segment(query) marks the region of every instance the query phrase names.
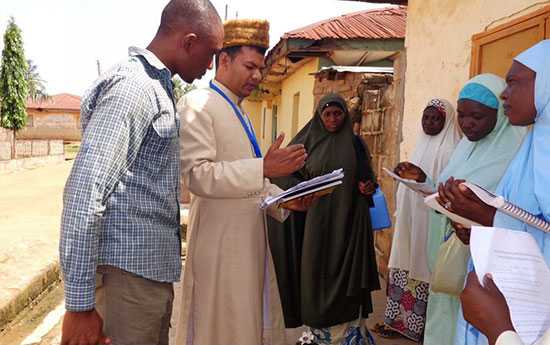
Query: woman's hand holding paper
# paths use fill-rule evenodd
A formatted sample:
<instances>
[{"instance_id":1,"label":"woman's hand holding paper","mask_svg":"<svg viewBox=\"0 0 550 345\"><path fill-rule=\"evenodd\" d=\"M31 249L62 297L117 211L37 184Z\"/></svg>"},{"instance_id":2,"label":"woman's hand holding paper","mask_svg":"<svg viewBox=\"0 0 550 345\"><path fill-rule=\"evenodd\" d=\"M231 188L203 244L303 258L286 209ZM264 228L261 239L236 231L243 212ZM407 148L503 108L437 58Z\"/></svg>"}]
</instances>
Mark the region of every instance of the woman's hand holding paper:
<instances>
[{"instance_id":1,"label":"woman's hand holding paper","mask_svg":"<svg viewBox=\"0 0 550 345\"><path fill-rule=\"evenodd\" d=\"M419 183L425 182L427 177L423 170L417 166L409 162L400 162L396 167L393 172L401 177L401 178L413 180Z\"/></svg>"},{"instance_id":2,"label":"woman's hand holding paper","mask_svg":"<svg viewBox=\"0 0 550 345\"><path fill-rule=\"evenodd\" d=\"M456 179L450 177L445 184L440 184L438 187L439 198L437 199L440 204L449 211L461 216L467 218L485 226L491 226L492 224L496 209L482 202L475 194L462 184L464 180Z\"/></svg>"}]
</instances>

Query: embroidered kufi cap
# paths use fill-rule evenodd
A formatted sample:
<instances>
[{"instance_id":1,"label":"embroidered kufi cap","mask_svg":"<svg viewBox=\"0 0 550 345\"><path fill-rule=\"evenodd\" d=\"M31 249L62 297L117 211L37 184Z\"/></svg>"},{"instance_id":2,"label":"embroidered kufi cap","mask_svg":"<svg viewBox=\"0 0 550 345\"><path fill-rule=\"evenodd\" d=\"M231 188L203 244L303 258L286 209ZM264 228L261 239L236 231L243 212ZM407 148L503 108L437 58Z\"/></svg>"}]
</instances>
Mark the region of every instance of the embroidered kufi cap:
<instances>
[{"instance_id":1,"label":"embroidered kufi cap","mask_svg":"<svg viewBox=\"0 0 550 345\"><path fill-rule=\"evenodd\" d=\"M265 20L239 19L231 20L225 22L224 26L225 34L223 47L227 48L235 46L256 46L264 48L269 48L269 22Z\"/></svg>"}]
</instances>

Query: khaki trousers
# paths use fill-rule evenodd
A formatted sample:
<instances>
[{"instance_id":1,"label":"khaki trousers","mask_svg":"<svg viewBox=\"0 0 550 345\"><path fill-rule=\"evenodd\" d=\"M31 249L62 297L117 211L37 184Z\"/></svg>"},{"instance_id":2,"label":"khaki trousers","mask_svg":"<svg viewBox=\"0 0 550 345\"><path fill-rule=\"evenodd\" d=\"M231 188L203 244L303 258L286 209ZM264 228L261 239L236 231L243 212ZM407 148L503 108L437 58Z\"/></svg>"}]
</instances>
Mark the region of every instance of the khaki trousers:
<instances>
[{"instance_id":1,"label":"khaki trousers","mask_svg":"<svg viewBox=\"0 0 550 345\"><path fill-rule=\"evenodd\" d=\"M172 283L164 283L152 281L111 266L99 266L96 275L96 309L103 319L103 328L104 334L112 339L113 345L168 345L171 314L174 294Z\"/></svg>"}]
</instances>

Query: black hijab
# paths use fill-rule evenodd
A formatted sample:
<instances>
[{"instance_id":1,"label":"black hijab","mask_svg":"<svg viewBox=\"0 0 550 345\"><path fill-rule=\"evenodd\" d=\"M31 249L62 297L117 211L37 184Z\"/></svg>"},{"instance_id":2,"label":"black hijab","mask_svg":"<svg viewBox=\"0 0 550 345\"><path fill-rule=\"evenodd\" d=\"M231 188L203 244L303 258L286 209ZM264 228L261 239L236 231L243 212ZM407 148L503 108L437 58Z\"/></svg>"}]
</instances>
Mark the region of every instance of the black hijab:
<instances>
[{"instance_id":1,"label":"black hijab","mask_svg":"<svg viewBox=\"0 0 550 345\"><path fill-rule=\"evenodd\" d=\"M273 255L287 327L308 326L319 328L329 327L358 318L361 309L363 317L372 311L370 292L379 287L369 209L372 200L359 193L358 181L375 180L371 167L367 149L360 139L353 134L350 116L344 99L334 93L322 98L313 117L290 143L304 145L308 153L308 158L304 167L292 176L272 180L276 184L285 189L305 180L343 168L345 175L343 182L333 193L320 199L305 213L295 212L283 225L273 220L268 221L270 247ZM321 119L321 112L329 105L336 105L344 111L345 118L340 128L332 133L326 130Z\"/></svg>"}]
</instances>

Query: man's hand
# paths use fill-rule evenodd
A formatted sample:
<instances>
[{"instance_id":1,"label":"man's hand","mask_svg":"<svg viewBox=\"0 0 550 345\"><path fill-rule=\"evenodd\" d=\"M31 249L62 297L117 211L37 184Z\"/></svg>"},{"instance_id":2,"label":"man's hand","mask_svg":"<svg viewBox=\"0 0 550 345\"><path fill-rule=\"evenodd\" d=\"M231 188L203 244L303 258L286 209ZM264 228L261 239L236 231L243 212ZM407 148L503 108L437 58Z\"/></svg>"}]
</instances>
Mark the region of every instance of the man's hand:
<instances>
[{"instance_id":1,"label":"man's hand","mask_svg":"<svg viewBox=\"0 0 550 345\"><path fill-rule=\"evenodd\" d=\"M111 339L105 336L102 331L103 325L103 321L99 314L94 310L86 312L73 312L67 311L65 314L62 327L62 334L61 345L92 345L103 344L107 345L111 344Z\"/></svg>"},{"instance_id":2,"label":"man's hand","mask_svg":"<svg viewBox=\"0 0 550 345\"><path fill-rule=\"evenodd\" d=\"M475 272L470 272L467 278L466 285L460 297L465 320L469 322L480 331L487 336L490 345L494 345L500 335L506 331L514 331L509 309L505 299L503 295L495 284L491 276L487 274L484 278L484 287L480 284Z\"/></svg>"},{"instance_id":3,"label":"man's hand","mask_svg":"<svg viewBox=\"0 0 550 345\"><path fill-rule=\"evenodd\" d=\"M264 176L270 178L287 176L302 168L304 166L307 155L306 151L303 145L292 145L285 148L280 148L285 136L283 132L275 141L271 146L265 156L263 161L264 167Z\"/></svg>"},{"instance_id":4,"label":"man's hand","mask_svg":"<svg viewBox=\"0 0 550 345\"><path fill-rule=\"evenodd\" d=\"M313 204L315 202L320 198L314 194L303 197L295 199L286 203L282 206L284 208L292 211L303 212L307 211Z\"/></svg>"},{"instance_id":5,"label":"man's hand","mask_svg":"<svg viewBox=\"0 0 550 345\"><path fill-rule=\"evenodd\" d=\"M413 180L419 183L424 183L427 177L423 170L415 165L409 162L400 162L396 167L393 172L401 177L401 178Z\"/></svg>"},{"instance_id":6,"label":"man's hand","mask_svg":"<svg viewBox=\"0 0 550 345\"><path fill-rule=\"evenodd\" d=\"M359 182L359 190L361 193L362 194L366 196L369 196L375 193L376 191L376 184L372 181L369 180L365 182Z\"/></svg>"}]
</instances>

